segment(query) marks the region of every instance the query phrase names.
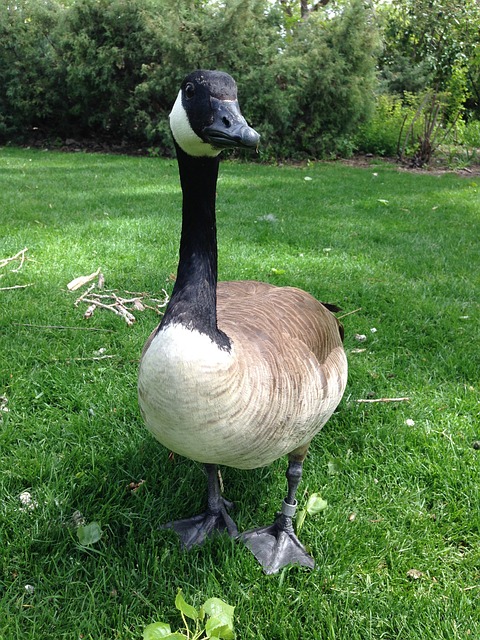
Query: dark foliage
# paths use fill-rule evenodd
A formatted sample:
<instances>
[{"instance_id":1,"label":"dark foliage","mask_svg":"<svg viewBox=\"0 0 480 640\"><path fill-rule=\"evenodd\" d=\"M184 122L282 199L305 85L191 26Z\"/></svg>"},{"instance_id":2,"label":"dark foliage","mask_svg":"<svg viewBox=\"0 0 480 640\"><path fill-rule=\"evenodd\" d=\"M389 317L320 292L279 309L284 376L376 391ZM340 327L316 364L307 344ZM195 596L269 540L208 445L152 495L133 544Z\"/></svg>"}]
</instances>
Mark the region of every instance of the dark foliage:
<instances>
[{"instance_id":1,"label":"dark foliage","mask_svg":"<svg viewBox=\"0 0 480 640\"><path fill-rule=\"evenodd\" d=\"M218 4L187 0L78 0L72 3L50 0L40 3L21 0L14 4L1 0L0 17L0 141L28 141L35 135L54 140L87 138L149 148L162 155L172 150L167 117L182 77L194 68L220 68L233 74L239 84L242 109L262 134L262 151L268 157L328 156L348 152L352 132L370 113L374 99L377 36L370 12L360 0L337 6L333 12L318 11L303 19L285 21L285 12L265 0L227 0L221 8Z\"/></svg>"}]
</instances>

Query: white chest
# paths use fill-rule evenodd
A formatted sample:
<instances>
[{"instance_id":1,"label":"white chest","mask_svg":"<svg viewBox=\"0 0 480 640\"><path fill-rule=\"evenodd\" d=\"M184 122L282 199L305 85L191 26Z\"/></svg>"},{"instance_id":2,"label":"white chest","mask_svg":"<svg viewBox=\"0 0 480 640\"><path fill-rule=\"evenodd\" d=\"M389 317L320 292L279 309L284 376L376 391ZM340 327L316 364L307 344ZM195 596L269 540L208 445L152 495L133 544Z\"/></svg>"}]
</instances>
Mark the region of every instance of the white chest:
<instances>
[{"instance_id":1,"label":"white chest","mask_svg":"<svg viewBox=\"0 0 480 640\"><path fill-rule=\"evenodd\" d=\"M242 468L252 468L266 465L281 456L310 441L329 417L340 400L345 384L344 350L340 350L339 369L332 360L331 375L326 376L310 358L266 358L261 350L245 350L245 344L234 340L231 352L220 349L208 336L179 325L169 325L155 336L144 355L140 366L138 391L140 406L146 425L159 442L172 451L194 460Z\"/></svg>"},{"instance_id":2,"label":"white chest","mask_svg":"<svg viewBox=\"0 0 480 640\"><path fill-rule=\"evenodd\" d=\"M171 450L191 458L202 460L215 443L214 431L218 431L218 424L225 424L225 416L229 411L229 402L230 371L234 361L231 354L219 348L208 336L179 325L169 325L155 336L141 361L138 386L140 407L148 428L159 441Z\"/></svg>"}]
</instances>

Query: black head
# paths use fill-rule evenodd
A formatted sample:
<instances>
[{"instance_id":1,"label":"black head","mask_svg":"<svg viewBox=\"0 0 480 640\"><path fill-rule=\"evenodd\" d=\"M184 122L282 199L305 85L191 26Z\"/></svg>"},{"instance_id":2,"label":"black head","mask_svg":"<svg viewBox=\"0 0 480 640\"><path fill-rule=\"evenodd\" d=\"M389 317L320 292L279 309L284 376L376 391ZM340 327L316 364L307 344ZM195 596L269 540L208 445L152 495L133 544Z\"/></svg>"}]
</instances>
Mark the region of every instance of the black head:
<instances>
[{"instance_id":1,"label":"black head","mask_svg":"<svg viewBox=\"0 0 480 640\"><path fill-rule=\"evenodd\" d=\"M222 149L234 147L247 148L256 148L260 138L259 134L248 125L240 110L237 98L237 86L232 77L226 73L218 71L197 70L185 77L170 116L170 124L175 141L185 153L194 156L216 156Z\"/></svg>"}]
</instances>

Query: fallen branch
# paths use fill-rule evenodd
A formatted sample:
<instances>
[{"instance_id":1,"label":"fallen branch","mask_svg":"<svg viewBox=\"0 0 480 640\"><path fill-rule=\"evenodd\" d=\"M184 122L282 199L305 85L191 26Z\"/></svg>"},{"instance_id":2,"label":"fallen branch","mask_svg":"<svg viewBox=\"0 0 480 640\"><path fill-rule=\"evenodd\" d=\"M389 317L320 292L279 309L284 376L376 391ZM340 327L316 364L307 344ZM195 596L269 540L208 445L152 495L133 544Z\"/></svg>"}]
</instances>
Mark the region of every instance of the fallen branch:
<instances>
[{"instance_id":1,"label":"fallen branch","mask_svg":"<svg viewBox=\"0 0 480 640\"><path fill-rule=\"evenodd\" d=\"M340 316L337 316L337 317L339 320L344 318L348 316L358 312L362 310L362 308L361 307L349 312L344 314Z\"/></svg>"},{"instance_id":2,"label":"fallen branch","mask_svg":"<svg viewBox=\"0 0 480 640\"><path fill-rule=\"evenodd\" d=\"M87 276L81 276L71 281L67 286L68 290L75 291L98 277L97 282L93 282L74 302L74 306L78 307L82 302L89 306L83 314L84 319L90 319L98 308L107 310L124 319L129 327L136 321L134 311L142 312L147 309L152 310L159 315L164 314L161 310L168 304L169 298L167 293L163 288L164 299L151 298L147 293L141 293L126 291L122 294L115 290L104 289L104 277L99 268L97 271Z\"/></svg>"},{"instance_id":3,"label":"fallen branch","mask_svg":"<svg viewBox=\"0 0 480 640\"><path fill-rule=\"evenodd\" d=\"M112 304L105 304L97 300L92 300L88 298L84 298L83 301L91 305L87 311L91 311L88 317L92 317L93 313L92 307L99 307L104 309L109 310L118 315L124 318L128 325L131 326L135 321L135 317L131 314L123 307L122 307L116 303Z\"/></svg>"},{"instance_id":4,"label":"fallen branch","mask_svg":"<svg viewBox=\"0 0 480 640\"><path fill-rule=\"evenodd\" d=\"M359 403L378 403L399 402L403 402L410 401L410 397L400 397L398 398L389 398L367 399L357 399L356 402Z\"/></svg>"},{"instance_id":5,"label":"fallen branch","mask_svg":"<svg viewBox=\"0 0 480 640\"><path fill-rule=\"evenodd\" d=\"M29 284L21 285L17 285L6 287L4 287L0 288L0 291L4 291L18 289L26 288L34 285L31 283Z\"/></svg>"},{"instance_id":6,"label":"fallen branch","mask_svg":"<svg viewBox=\"0 0 480 640\"><path fill-rule=\"evenodd\" d=\"M114 331L110 329L91 327L66 326L56 325L39 325L27 323L18 323L14 322L13 325L18 326L31 328L38 329L42 329L69 330L95 331L97 331L114 333Z\"/></svg>"},{"instance_id":7,"label":"fallen branch","mask_svg":"<svg viewBox=\"0 0 480 640\"><path fill-rule=\"evenodd\" d=\"M21 261L20 266L15 269L12 270L12 272L18 272L22 267L24 263L25 259L25 253L29 250L26 247L13 256L4 259L0 259L0 268L4 267L8 264L20 258Z\"/></svg>"}]
</instances>

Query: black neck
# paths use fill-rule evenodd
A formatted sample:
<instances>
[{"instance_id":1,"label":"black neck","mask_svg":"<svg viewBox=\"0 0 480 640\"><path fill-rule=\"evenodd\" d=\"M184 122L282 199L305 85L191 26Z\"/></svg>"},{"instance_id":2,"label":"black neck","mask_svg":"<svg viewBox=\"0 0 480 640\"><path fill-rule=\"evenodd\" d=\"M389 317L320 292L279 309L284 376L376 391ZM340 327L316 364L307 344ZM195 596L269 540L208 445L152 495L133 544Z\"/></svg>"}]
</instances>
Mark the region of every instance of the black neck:
<instances>
[{"instance_id":1,"label":"black neck","mask_svg":"<svg viewBox=\"0 0 480 640\"><path fill-rule=\"evenodd\" d=\"M172 323L179 323L207 335L222 348L230 348L230 342L227 336L217 328L216 302L217 274L217 247L215 210L216 188L219 164L219 157L191 157L176 146L183 200L182 213L182 225L179 262L176 282L160 328Z\"/></svg>"}]
</instances>

